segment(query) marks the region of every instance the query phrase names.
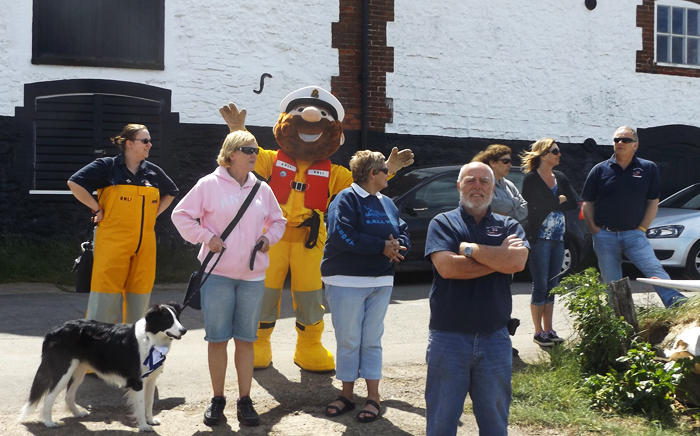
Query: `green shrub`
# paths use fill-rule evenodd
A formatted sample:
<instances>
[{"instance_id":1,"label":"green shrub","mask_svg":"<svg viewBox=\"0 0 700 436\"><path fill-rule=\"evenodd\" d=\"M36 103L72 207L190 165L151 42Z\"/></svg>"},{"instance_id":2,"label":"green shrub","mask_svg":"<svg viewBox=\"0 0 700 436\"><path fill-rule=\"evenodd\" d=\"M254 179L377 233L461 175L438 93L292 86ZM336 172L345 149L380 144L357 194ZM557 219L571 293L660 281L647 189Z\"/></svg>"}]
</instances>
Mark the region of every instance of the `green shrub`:
<instances>
[{"instance_id":1,"label":"green shrub","mask_svg":"<svg viewBox=\"0 0 700 436\"><path fill-rule=\"evenodd\" d=\"M569 276L562 279L559 287L555 288L553 292L563 296L563 302L573 318L573 326L580 339L574 346L574 351L581 366L581 372L585 374L605 374L611 366L616 365L616 359L622 355L633 333L632 327L622 318L616 317L610 305L606 291L606 285L601 283L597 271L593 268L588 268L582 273Z\"/></svg>"},{"instance_id":2,"label":"green shrub","mask_svg":"<svg viewBox=\"0 0 700 436\"><path fill-rule=\"evenodd\" d=\"M655 360L656 354L650 344L640 339L634 339L633 346L626 355L616 359L620 364L624 365L624 369L619 371L611 368L610 372L604 375L594 375L585 380L584 386L590 391L593 406L605 411L613 411L617 413L640 413L645 415L650 419L665 422L673 421L674 413L674 396L676 388L683 378L687 369L682 362L660 362Z\"/></svg>"}]
</instances>

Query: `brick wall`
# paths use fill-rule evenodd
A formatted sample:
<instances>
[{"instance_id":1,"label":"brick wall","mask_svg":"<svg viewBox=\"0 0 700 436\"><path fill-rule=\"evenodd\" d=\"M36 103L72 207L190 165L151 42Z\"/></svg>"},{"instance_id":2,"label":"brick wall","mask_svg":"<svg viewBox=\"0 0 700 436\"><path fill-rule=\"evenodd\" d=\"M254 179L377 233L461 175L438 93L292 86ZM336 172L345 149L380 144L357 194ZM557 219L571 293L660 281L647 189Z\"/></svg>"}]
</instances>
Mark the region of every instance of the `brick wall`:
<instances>
[{"instance_id":1,"label":"brick wall","mask_svg":"<svg viewBox=\"0 0 700 436\"><path fill-rule=\"evenodd\" d=\"M339 0L340 12L339 21L332 24L332 47L338 49L339 67L339 75L331 78L331 90L343 104L346 111L344 125L346 129L360 130L361 126L362 64L362 0ZM393 47L387 47L386 23L394 18L394 0L369 0L368 49L368 109L367 114L368 130L381 132L385 131L385 124L392 121L392 112L386 94L386 72L393 72Z\"/></svg>"},{"instance_id":2,"label":"brick wall","mask_svg":"<svg viewBox=\"0 0 700 436\"><path fill-rule=\"evenodd\" d=\"M643 3L637 7L637 26L642 29L642 50L637 51L636 66L636 71L644 73L661 74L694 77L700 77L700 69L687 68L670 66L657 65L655 61L655 6L656 0L643 0ZM685 0L686 2L700 5L700 0Z\"/></svg>"}]
</instances>

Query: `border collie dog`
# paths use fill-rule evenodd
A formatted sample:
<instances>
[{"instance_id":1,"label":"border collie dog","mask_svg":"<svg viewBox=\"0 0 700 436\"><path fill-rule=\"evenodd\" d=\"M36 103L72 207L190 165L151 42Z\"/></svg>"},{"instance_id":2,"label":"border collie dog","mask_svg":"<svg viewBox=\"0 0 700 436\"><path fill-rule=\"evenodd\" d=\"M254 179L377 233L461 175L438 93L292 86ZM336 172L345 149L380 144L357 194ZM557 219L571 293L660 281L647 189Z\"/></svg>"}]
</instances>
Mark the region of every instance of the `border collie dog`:
<instances>
[{"instance_id":1,"label":"border collie dog","mask_svg":"<svg viewBox=\"0 0 700 436\"><path fill-rule=\"evenodd\" d=\"M44 403L43 418L46 427L56 427L60 425L52 420L52 408L58 394L67 387L65 398L67 408L77 417L85 417L89 412L75 404L76 392L88 370L94 371L97 376L110 383L126 388L130 403L141 431L153 431L152 425L159 424L153 417L153 406L156 381L163 369L162 364L174 338L179 340L187 332L178 319L182 308L176 303L153 305L145 316L134 324L110 324L87 320L75 320L56 327L45 336L42 347L42 359L31 388L29 399L22 409L20 421L33 413L42 397L46 395Z\"/></svg>"}]
</instances>

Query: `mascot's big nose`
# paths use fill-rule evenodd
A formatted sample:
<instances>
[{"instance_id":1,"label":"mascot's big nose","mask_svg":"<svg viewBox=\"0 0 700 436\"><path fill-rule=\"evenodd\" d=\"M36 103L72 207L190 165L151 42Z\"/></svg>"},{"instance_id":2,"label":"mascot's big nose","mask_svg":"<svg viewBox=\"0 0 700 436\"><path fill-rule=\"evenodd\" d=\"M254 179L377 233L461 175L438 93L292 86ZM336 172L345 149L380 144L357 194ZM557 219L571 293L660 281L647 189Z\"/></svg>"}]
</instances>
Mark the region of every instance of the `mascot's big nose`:
<instances>
[{"instance_id":1,"label":"mascot's big nose","mask_svg":"<svg viewBox=\"0 0 700 436\"><path fill-rule=\"evenodd\" d=\"M311 106L305 108L302 112L302 119L308 122L319 122L322 118L321 112L318 108Z\"/></svg>"}]
</instances>

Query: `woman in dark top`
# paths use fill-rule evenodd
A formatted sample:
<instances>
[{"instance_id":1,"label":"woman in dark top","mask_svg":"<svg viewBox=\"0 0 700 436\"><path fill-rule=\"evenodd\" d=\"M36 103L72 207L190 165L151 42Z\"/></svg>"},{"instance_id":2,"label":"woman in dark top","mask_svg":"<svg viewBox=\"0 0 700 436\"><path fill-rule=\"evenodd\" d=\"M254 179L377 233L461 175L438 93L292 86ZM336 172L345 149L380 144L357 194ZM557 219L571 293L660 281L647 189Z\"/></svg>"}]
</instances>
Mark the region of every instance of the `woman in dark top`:
<instances>
[{"instance_id":1,"label":"woman in dark top","mask_svg":"<svg viewBox=\"0 0 700 436\"><path fill-rule=\"evenodd\" d=\"M326 297L329 303L337 342L337 353L336 376L343 384L341 395L326 407L326 416L334 417L354 409L353 393L355 381L361 376L366 380L368 395L366 405L356 418L361 422L372 422L380 413L378 385L381 377L382 361L381 339L384 331L383 321L390 301L394 275L392 263L401 261L409 245L407 226L391 199L378 193L387 186L388 170L382 153L364 150L356 152L350 162L354 184L339 193L328 209L328 233L321 265L322 279L325 285Z\"/></svg>"},{"instance_id":2,"label":"woman in dark top","mask_svg":"<svg viewBox=\"0 0 700 436\"><path fill-rule=\"evenodd\" d=\"M144 316L149 306L151 291L155 280L156 240L154 228L156 219L171 203L178 193L177 187L160 167L147 161L152 145L150 133L144 125L128 124L112 141L122 152L116 156L96 159L69 178L68 185L75 197L92 211L97 228L95 235L93 274L86 318L103 322L115 323L123 302L123 323L133 323ZM97 190L97 200L91 194Z\"/></svg>"},{"instance_id":3,"label":"woman in dark top","mask_svg":"<svg viewBox=\"0 0 700 436\"><path fill-rule=\"evenodd\" d=\"M523 181L522 194L528 205L528 221L525 231L531 247L529 258L529 266L533 282L531 302L531 313L535 329L534 342L542 346L550 346L563 341L552 328L554 297L549 291L558 285L564 254L565 217L563 211L577 209L577 197L565 175L552 169L560 163L561 150L552 138L543 138L532 144L530 151L525 151L521 156L523 164L523 172L527 173Z\"/></svg>"}]
</instances>

